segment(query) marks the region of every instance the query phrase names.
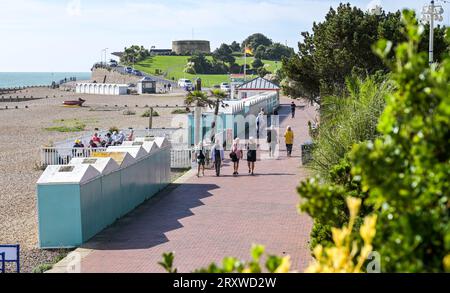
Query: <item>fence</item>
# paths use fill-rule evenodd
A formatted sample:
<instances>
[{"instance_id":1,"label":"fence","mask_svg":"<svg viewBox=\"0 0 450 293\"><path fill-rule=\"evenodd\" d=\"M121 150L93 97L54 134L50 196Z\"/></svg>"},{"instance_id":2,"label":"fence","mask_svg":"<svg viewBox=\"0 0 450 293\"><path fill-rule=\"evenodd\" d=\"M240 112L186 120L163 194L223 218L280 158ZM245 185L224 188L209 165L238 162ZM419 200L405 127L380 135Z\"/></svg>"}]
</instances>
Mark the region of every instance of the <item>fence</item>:
<instances>
[{"instance_id":1,"label":"fence","mask_svg":"<svg viewBox=\"0 0 450 293\"><path fill-rule=\"evenodd\" d=\"M171 168L176 169L181 169L190 168L192 165L192 151L189 149L172 149L171 152Z\"/></svg>"},{"instance_id":2,"label":"fence","mask_svg":"<svg viewBox=\"0 0 450 293\"><path fill-rule=\"evenodd\" d=\"M44 168L49 165L65 165L69 163L72 158L77 157L91 157L93 153L100 152L106 152L106 148L70 148L64 147L66 148L54 147L41 147L41 164Z\"/></svg>"},{"instance_id":3,"label":"fence","mask_svg":"<svg viewBox=\"0 0 450 293\"><path fill-rule=\"evenodd\" d=\"M46 167L50 165L65 165L69 163L72 158L77 157L90 157L93 153L100 152L106 152L106 148L95 148L91 149L86 148L52 147L41 147L41 166ZM184 147L186 148L177 148L171 150L171 168L180 169L191 168L192 164L192 152L190 148Z\"/></svg>"}]
</instances>

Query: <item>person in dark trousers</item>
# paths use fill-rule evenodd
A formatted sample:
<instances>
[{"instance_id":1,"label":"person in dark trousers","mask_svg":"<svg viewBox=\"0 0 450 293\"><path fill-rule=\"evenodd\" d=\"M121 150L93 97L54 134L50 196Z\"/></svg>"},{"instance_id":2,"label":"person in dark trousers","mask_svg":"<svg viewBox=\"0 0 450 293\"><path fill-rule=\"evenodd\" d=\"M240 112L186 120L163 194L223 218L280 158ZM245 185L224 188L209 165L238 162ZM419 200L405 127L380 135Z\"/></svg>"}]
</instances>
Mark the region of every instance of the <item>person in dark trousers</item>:
<instances>
[{"instance_id":1,"label":"person in dark trousers","mask_svg":"<svg viewBox=\"0 0 450 293\"><path fill-rule=\"evenodd\" d=\"M167 92L167 84L164 84L164 92Z\"/></svg>"},{"instance_id":2,"label":"person in dark trousers","mask_svg":"<svg viewBox=\"0 0 450 293\"><path fill-rule=\"evenodd\" d=\"M249 141L247 147L247 159L249 171L249 174L254 175L255 163L257 160L257 144L252 136L251 138L250 136Z\"/></svg>"},{"instance_id":3,"label":"person in dark trousers","mask_svg":"<svg viewBox=\"0 0 450 293\"><path fill-rule=\"evenodd\" d=\"M224 159L224 152L223 148L220 144L219 140L216 140L216 142L214 146L212 147L211 152L211 160L214 164L216 173L216 176L220 177L220 172L222 164L222 162Z\"/></svg>"},{"instance_id":4,"label":"person in dark trousers","mask_svg":"<svg viewBox=\"0 0 450 293\"><path fill-rule=\"evenodd\" d=\"M291 104L291 109L292 119L296 118L295 117L296 107L296 105L293 101Z\"/></svg>"},{"instance_id":5,"label":"person in dark trousers","mask_svg":"<svg viewBox=\"0 0 450 293\"><path fill-rule=\"evenodd\" d=\"M286 131L284 135L285 139L287 152L287 156L290 157L292 156L292 152L294 140L294 134L292 130L291 126L288 126Z\"/></svg>"},{"instance_id":6,"label":"person in dark trousers","mask_svg":"<svg viewBox=\"0 0 450 293\"><path fill-rule=\"evenodd\" d=\"M169 83L168 86L168 91L171 92L172 85Z\"/></svg>"}]
</instances>

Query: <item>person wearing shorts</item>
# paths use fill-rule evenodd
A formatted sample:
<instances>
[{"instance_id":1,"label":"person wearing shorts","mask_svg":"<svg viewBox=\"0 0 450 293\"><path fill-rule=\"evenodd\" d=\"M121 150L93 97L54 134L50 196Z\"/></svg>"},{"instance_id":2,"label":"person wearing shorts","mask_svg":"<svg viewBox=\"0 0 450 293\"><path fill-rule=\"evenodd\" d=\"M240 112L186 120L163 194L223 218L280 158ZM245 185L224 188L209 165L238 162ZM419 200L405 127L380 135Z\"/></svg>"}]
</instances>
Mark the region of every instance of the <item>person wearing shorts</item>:
<instances>
[{"instance_id":1,"label":"person wearing shorts","mask_svg":"<svg viewBox=\"0 0 450 293\"><path fill-rule=\"evenodd\" d=\"M195 153L198 167L198 170L197 177L200 177L200 171L202 168L202 173L204 177L205 175L205 160L206 158L204 149L202 143L199 143L198 147Z\"/></svg>"}]
</instances>

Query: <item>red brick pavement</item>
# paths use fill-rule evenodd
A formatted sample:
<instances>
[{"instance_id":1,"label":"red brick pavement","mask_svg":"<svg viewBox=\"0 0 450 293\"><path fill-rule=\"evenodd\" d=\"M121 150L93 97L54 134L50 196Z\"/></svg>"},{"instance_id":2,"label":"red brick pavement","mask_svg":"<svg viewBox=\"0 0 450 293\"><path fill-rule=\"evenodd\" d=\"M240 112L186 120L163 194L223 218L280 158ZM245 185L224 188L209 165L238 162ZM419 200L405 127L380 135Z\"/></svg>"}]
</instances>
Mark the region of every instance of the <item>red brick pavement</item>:
<instances>
[{"instance_id":1,"label":"red brick pavement","mask_svg":"<svg viewBox=\"0 0 450 293\"><path fill-rule=\"evenodd\" d=\"M163 252L175 251L175 266L182 272L190 272L197 268L209 265L212 261L219 262L226 256L234 256L246 260L250 259L250 248L253 243L264 244L269 254L288 255L292 257L293 269L303 271L311 260L308 243L312 220L306 215L299 215L296 208L299 200L296 190L297 184L307 176L306 172L301 166L299 145L308 139L307 122L314 117L314 109L308 107L303 110L298 110L296 119L286 117L281 126L291 125L296 135L293 158L287 158L283 152L279 160L265 160L256 162L256 176L247 176L246 161L242 162L239 177L232 177L232 167L228 162L222 171L224 176L217 178L212 170L207 170L206 177L192 177L186 182L145 204L132 213L98 235L84 246L94 250L82 261L81 272L164 272L157 262L161 261ZM280 114L288 114L288 105L284 105Z\"/></svg>"}]
</instances>

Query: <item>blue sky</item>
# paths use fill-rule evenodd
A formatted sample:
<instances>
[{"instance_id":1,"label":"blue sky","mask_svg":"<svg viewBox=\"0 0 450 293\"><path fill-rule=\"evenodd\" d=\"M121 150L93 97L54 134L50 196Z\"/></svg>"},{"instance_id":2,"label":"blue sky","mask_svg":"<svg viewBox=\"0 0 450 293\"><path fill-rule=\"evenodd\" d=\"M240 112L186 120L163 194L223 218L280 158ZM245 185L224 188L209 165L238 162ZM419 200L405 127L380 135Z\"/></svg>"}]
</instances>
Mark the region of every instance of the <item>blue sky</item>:
<instances>
[{"instance_id":1,"label":"blue sky","mask_svg":"<svg viewBox=\"0 0 450 293\"><path fill-rule=\"evenodd\" d=\"M126 46L137 44L147 47L171 48L171 40L191 39L194 29L194 38L210 40L213 49L224 42L241 41L250 34L260 32L278 42L285 43L296 48L302 31L310 30L314 21L321 22L331 6L335 7L342 1L324 0L206 0L202 1L184 0L152 1L148 0L1 0L0 34L1 38L0 55L0 72L44 72L89 71L92 64L100 59L102 48L109 48L109 52L122 50ZM428 1L416 0L353 0L345 1L364 9L376 4L381 4L385 10L392 11L407 7L419 9ZM443 4L445 11L444 24L448 24L450 17L450 4Z\"/></svg>"}]
</instances>

